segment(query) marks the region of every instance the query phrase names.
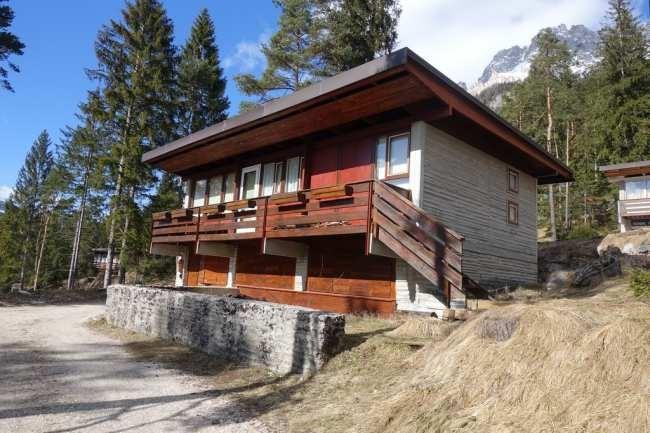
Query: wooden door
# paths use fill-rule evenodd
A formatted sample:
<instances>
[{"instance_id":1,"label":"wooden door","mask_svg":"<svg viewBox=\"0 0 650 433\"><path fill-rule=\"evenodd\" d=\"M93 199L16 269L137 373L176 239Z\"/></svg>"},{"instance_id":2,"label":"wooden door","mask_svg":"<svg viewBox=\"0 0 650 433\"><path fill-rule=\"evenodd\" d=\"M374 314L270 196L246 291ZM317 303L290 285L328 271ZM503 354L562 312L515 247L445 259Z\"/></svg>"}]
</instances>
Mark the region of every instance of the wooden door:
<instances>
[{"instance_id":1,"label":"wooden door","mask_svg":"<svg viewBox=\"0 0 650 433\"><path fill-rule=\"evenodd\" d=\"M342 184L372 179L374 139L365 139L363 140L339 144L338 178L338 182Z\"/></svg>"},{"instance_id":2,"label":"wooden door","mask_svg":"<svg viewBox=\"0 0 650 433\"><path fill-rule=\"evenodd\" d=\"M310 179L309 184L312 189L323 187L336 185L338 180L337 178L338 156L338 145L327 145L325 146L320 146L310 150L309 155L309 170Z\"/></svg>"},{"instance_id":3,"label":"wooden door","mask_svg":"<svg viewBox=\"0 0 650 433\"><path fill-rule=\"evenodd\" d=\"M225 257L204 256L203 259L202 271L203 277L199 284L206 285L223 287L227 285L227 281L229 264L229 258Z\"/></svg>"}]
</instances>

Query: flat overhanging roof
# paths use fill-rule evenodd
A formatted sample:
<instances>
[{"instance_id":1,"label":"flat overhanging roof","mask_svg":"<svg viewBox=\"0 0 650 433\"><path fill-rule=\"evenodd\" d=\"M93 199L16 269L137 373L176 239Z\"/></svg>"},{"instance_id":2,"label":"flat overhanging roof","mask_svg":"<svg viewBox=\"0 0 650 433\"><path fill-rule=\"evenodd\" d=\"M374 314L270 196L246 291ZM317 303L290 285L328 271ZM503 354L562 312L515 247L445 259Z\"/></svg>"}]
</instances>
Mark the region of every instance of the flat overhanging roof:
<instances>
[{"instance_id":1,"label":"flat overhanging roof","mask_svg":"<svg viewBox=\"0 0 650 433\"><path fill-rule=\"evenodd\" d=\"M449 116L434 125L538 178L540 184L574 180L570 169L539 146L531 139L506 121L409 49L404 48L386 56L376 59L251 110L174 141L145 153L142 160L158 168L179 174L188 173L194 168L267 146L303 138L345 124L349 124L387 112L415 113L412 107L417 107L418 116L427 119L429 113L443 106L448 109Z\"/></svg>"},{"instance_id":2,"label":"flat overhanging roof","mask_svg":"<svg viewBox=\"0 0 650 433\"><path fill-rule=\"evenodd\" d=\"M650 160L645 160L643 161L639 161L607 165L600 166L599 171L603 172L607 177L632 176L637 175L650 174Z\"/></svg>"}]
</instances>

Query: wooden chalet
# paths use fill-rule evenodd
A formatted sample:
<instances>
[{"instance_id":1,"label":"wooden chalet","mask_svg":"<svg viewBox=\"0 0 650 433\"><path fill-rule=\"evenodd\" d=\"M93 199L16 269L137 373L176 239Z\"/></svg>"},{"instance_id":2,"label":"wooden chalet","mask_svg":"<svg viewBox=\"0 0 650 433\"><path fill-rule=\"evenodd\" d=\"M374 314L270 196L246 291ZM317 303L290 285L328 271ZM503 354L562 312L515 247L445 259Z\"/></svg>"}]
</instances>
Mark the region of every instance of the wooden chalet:
<instances>
[{"instance_id":1,"label":"wooden chalet","mask_svg":"<svg viewBox=\"0 0 650 433\"><path fill-rule=\"evenodd\" d=\"M397 309L438 314L446 308L464 308L467 294L476 288L537 281L536 185L573 180L568 168L407 48L382 57L146 153L143 161L184 178L186 193L184 208L154 214L151 253L178 256L178 285L235 287L252 298L342 312L357 311L391 312Z\"/></svg>"},{"instance_id":2,"label":"wooden chalet","mask_svg":"<svg viewBox=\"0 0 650 433\"><path fill-rule=\"evenodd\" d=\"M609 182L617 186L619 191L619 197L617 211L617 221L619 225L620 232L625 232L641 228L646 228L650 227L650 161L637 161L632 162L601 166L599 170L606 176Z\"/></svg>"}]
</instances>

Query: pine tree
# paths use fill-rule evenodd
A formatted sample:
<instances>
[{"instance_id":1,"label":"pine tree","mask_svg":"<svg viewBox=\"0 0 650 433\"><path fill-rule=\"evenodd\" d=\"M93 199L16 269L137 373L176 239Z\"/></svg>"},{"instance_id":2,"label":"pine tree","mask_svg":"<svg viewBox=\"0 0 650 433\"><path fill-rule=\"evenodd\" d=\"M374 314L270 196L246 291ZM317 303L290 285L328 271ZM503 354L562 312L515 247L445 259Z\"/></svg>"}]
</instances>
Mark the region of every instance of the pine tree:
<instances>
[{"instance_id":1,"label":"pine tree","mask_svg":"<svg viewBox=\"0 0 650 433\"><path fill-rule=\"evenodd\" d=\"M10 55L22 55L25 45L21 42L19 38L7 30L12 24L14 17L14 11L7 5L0 5L0 64L5 63L9 69L15 72L19 72L18 66L8 60ZM8 71L4 66L0 66L0 85L5 89L13 92L13 89L8 79ZM0 0L0 4L8 1L6 0Z\"/></svg>"},{"instance_id":2,"label":"pine tree","mask_svg":"<svg viewBox=\"0 0 650 433\"><path fill-rule=\"evenodd\" d=\"M506 99L503 109L504 115L533 138L546 143L546 151L560 159L562 152L562 135L567 129L557 127L563 123L567 124L570 120L572 109L570 108L574 103L571 90L574 84L574 78L571 71L572 58L569 49L549 29L545 29L536 38L534 42L537 48L537 53L533 59L529 76L522 82L514 86L512 92ZM557 240L557 227L555 189L554 185L548 185L546 193L547 207L543 207L547 212L551 240Z\"/></svg>"},{"instance_id":3,"label":"pine tree","mask_svg":"<svg viewBox=\"0 0 650 433\"><path fill-rule=\"evenodd\" d=\"M103 285L110 284L114 257L118 218L122 225L122 244L125 248L120 251L120 255L126 255L126 237L130 231L142 233L142 229L133 227L131 220L138 196L152 183L151 169L141 163L141 157L144 151L169 141L174 135L176 110L175 79L176 56L173 41L173 26L159 0L137 0L132 3L127 1L120 23L113 20L100 31L95 49L99 67L89 72L90 78L98 80L101 86L99 94L99 109L95 114L105 125L113 142L111 149L112 160L111 173L111 182L114 187L109 219L107 268ZM120 261L121 268L124 262Z\"/></svg>"},{"instance_id":4,"label":"pine tree","mask_svg":"<svg viewBox=\"0 0 650 433\"><path fill-rule=\"evenodd\" d=\"M591 88L595 91L590 95L592 127L595 134L593 140L600 150L598 157L600 163L630 161L650 158L650 125L647 120L650 116L650 65L647 40L643 28L633 13L628 0L610 0L606 26L600 32L600 53L602 60L590 78L594 83Z\"/></svg>"},{"instance_id":5,"label":"pine tree","mask_svg":"<svg viewBox=\"0 0 650 433\"><path fill-rule=\"evenodd\" d=\"M73 209L74 231L70 245L70 257L66 288L71 290L75 286L83 234L86 221L86 210L93 191L98 188L101 175L99 161L105 157L105 144L106 138L103 131L93 115L93 104L97 102L96 93L90 93L89 101L81 106L81 113L78 117L82 122L80 126L64 130L64 138L61 146L58 167L65 185L65 194L70 201Z\"/></svg>"},{"instance_id":6,"label":"pine tree","mask_svg":"<svg viewBox=\"0 0 650 433\"><path fill-rule=\"evenodd\" d=\"M398 0L339 0L329 3L326 15L326 26L328 31L322 46L323 51L324 67L320 74L327 75L333 75L352 68L371 60L378 55L388 54L394 49L397 39L397 26L401 10Z\"/></svg>"},{"instance_id":7,"label":"pine tree","mask_svg":"<svg viewBox=\"0 0 650 433\"><path fill-rule=\"evenodd\" d=\"M227 117L227 111L230 104L228 99L225 95L226 81L223 75L223 70L220 65L218 49L216 45L214 25L207 9L203 9L195 20L188 40L182 50L178 72L178 79L180 103L180 122L182 130L182 134L186 135L223 120Z\"/></svg>"},{"instance_id":8,"label":"pine tree","mask_svg":"<svg viewBox=\"0 0 650 433\"><path fill-rule=\"evenodd\" d=\"M262 52L266 58L267 66L261 77L256 78L251 74L238 75L235 79L240 90L248 96L256 96L261 104L295 91L312 83L317 72L322 69L322 60L320 54L321 37L323 32L323 20L315 17L321 6L318 0L274 0L274 4L282 9L277 32L273 35L268 43L262 45Z\"/></svg>"},{"instance_id":9,"label":"pine tree","mask_svg":"<svg viewBox=\"0 0 650 433\"><path fill-rule=\"evenodd\" d=\"M48 132L43 130L33 144L19 173L15 188L10 201L17 214L15 231L19 237L22 248L20 263L19 285L22 290L27 277L29 254L30 249L35 252L40 241L40 233L41 227L39 223L43 215L43 211L47 203L46 184L54 163L53 155L50 149L52 145Z\"/></svg>"}]
</instances>

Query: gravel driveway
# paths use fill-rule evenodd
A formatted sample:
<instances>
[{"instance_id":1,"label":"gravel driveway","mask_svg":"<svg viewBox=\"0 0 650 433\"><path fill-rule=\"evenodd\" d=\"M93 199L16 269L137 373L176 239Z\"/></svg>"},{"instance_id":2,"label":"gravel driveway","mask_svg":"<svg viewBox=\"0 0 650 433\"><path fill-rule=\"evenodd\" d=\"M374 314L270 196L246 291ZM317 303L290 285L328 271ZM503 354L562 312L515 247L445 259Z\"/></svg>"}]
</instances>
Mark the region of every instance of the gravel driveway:
<instances>
[{"instance_id":1,"label":"gravel driveway","mask_svg":"<svg viewBox=\"0 0 650 433\"><path fill-rule=\"evenodd\" d=\"M82 324L89 318L103 313L105 307L101 304L0 307L0 432L168 432L267 432L266 428L239 408L228 398L199 379L152 363L136 360L116 341L91 331Z\"/></svg>"}]
</instances>

